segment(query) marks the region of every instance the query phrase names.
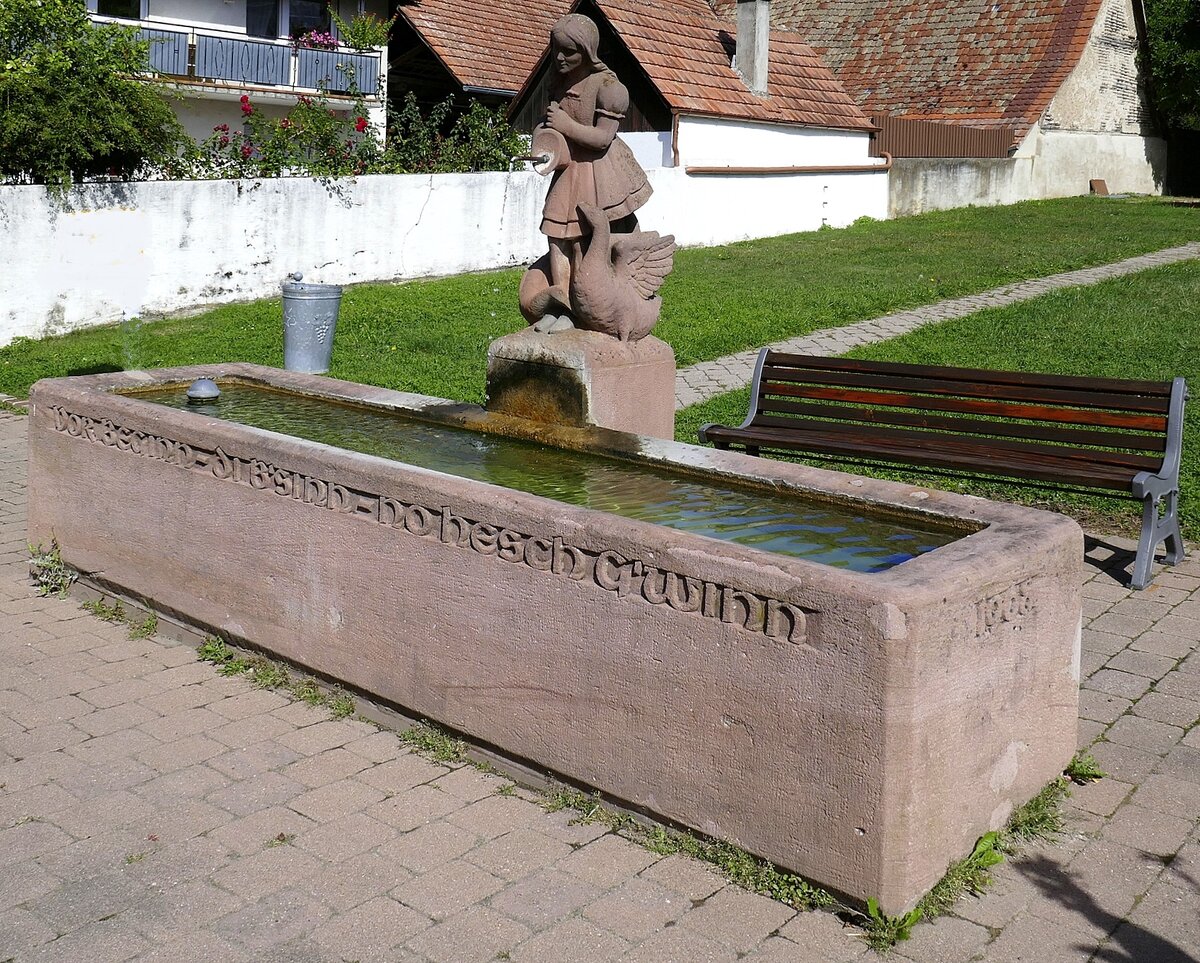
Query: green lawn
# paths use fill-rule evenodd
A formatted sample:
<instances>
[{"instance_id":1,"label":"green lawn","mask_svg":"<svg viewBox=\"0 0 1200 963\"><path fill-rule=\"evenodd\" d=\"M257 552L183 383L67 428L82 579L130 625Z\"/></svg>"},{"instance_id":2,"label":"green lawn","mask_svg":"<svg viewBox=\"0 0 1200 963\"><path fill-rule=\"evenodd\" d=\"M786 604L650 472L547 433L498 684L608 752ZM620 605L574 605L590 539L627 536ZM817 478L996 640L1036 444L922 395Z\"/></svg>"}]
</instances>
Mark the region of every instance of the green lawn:
<instances>
[{"instance_id":1,"label":"green lawn","mask_svg":"<svg viewBox=\"0 0 1200 963\"><path fill-rule=\"evenodd\" d=\"M1152 199L1119 200L1083 197L994 208L972 208L720 247L679 251L675 273L665 286L663 319L656 333L673 345L680 366L807 332L983 290L1005 283L1115 260L1200 238L1200 213ZM520 271L513 270L420 282L364 285L346 290L331 373L336 377L471 401L482 401L486 346L493 338L523 326L515 304ZM95 371L236 360L281 365L281 308L277 299L219 308L193 317L96 329L0 348L0 391L23 397L37 378Z\"/></svg>"},{"instance_id":2,"label":"green lawn","mask_svg":"<svg viewBox=\"0 0 1200 963\"><path fill-rule=\"evenodd\" d=\"M1200 538L1199 494L1200 474L1200 264L1194 261L1108 281L1092 287L1069 289L1019 304L933 325L904 336L853 351L850 356L891 361L1146 379L1187 378L1194 397L1186 415L1181 481L1181 517L1185 538ZM1135 532L1139 524L1139 507L1133 501L1077 496L1021 487L933 479L937 486L1053 507L1078 517L1094 530ZM677 438L695 443L697 426L705 422L739 424L747 413L749 389L724 395L681 412L677 420ZM888 475L928 483L925 475L883 473Z\"/></svg>"}]
</instances>

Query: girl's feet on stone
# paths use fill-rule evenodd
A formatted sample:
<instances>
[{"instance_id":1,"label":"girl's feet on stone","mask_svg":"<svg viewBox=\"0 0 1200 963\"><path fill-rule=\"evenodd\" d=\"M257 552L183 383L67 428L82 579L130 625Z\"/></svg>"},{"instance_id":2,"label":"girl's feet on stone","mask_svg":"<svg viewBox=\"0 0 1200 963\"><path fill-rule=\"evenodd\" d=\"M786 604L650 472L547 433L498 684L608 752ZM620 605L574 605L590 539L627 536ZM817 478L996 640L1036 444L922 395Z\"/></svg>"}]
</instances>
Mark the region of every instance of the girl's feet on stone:
<instances>
[{"instance_id":1,"label":"girl's feet on stone","mask_svg":"<svg viewBox=\"0 0 1200 963\"><path fill-rule=\"evenodd\" d=\"M557 315L546 313L540 320L533 324L533 330L542 333L553 333L570 329L574 327L573 323L567 315Z\"/></svg>"}]
</instances>

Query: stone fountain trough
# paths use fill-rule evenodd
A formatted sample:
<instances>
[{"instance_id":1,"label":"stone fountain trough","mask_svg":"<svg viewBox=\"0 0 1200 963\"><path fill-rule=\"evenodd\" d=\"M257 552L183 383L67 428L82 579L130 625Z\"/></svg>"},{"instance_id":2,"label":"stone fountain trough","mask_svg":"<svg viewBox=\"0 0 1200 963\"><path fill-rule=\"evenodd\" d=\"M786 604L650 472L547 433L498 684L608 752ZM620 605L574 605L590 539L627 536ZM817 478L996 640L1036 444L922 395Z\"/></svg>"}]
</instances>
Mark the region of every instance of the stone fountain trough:
<instances>
[{"instance_id":1,"label":"stone fountain trough","mask_svg":"<svg viewBox=\"0 0 1200 963\"><path fill-rule=\"evenodd\" d=\"M1060 772L1075 750L1079 656L1081 532L1063 517L1024 508L610 431L540 425L441 400L245 364L43 380L31 391L29 536L34 543L58 539L65 561L99 582L198 626L252 645L454 729L518 759L599 789L630 805L730 841L852 898L876 897L889 914L912 906L973 843ZM951 528L959 538L875 575L850 571L218 419L119 393L201 377L239 380L648 464L722 484L807 497Z\"/></svg>"}]
</instances>

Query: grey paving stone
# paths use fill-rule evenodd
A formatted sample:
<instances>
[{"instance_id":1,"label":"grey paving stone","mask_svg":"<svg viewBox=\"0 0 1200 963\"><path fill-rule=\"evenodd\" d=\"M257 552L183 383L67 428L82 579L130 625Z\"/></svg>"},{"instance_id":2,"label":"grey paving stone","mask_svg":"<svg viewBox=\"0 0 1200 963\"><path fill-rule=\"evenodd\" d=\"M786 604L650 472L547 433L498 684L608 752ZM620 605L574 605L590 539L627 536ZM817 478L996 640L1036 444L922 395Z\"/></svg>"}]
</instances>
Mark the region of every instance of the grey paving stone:
<instances>
[{"instance_id":1,"label":"grey paving stone","mask_svg":"<svg viewBox=\"0 0 1200 963\"><path fill-rule=\"evenodd\" d=\"M445 863L432 872L416 877L401 885L390 893L394 898L436 920L444 920L493 895L504 887L504 881L472 864L460 859Z\"/></svg>"},{"instance_id":2,"label":"grey paving stone","mask_svg":"<svg viewBox=\"0 0 1200 963\"><path fill-rule=\"evenodd\" d=\"M579 849L558 863L556 868L605 889L616 885L629 876L637 874L662 858L627 840L611 834L602 837Z\"/></svg>"},{"instance_id":3,"label":"grey paving stone","mask_svg":"<svg viewBox=\"0 0 1200 963\"><path fill-rule=\"evenodd\" d=\"M872 955L862 937L862 930L845 924L831 912L821 911L799 912L779 930L780 938L785 938L793 944L796 963L847 963L852 960L870 959ZM776 941L773 937L763 944L764 948Z\"/></svg>"},{"instance_id":4,"label":"grey paving stone","mask_svg":"<svg viewBox=\"0 0 1200 963\"><path fill-rule=\"evenodd\" d=\"M543 930L601 896L602 890L589 882L553 869L548 870L508 886L491 898L490 904L493 908L538 930Z\"/></svg>"},{"instance_id":5,"label":"grey paving stone","mask_svg":"<svg viewBox=\"0 0 1200 963\"><path fill-rule=\"evenodd\" d=\"M255 901L291 886L316 870L321 865L317 859L291 845L284 844L270 848L264 848L235 862L213 875L212 879L216 884L247 901Z\"/></svg>"},{"instance_id":6,"label":"grey paving stone","mask_svg":"<svg viewBox=\"0 0 1200 963\"><path fill-rule=\"evenodd\" d=\"M1097 780L1084 785L1071 786L1070 806L1105 817L1111 816L1128 797L1135 786L1110 777Z\"/></svg>"},{"instance_id":7,"label":"grey paving stone","mask_svg":"<svg viewBox=\"0 0 1200 963\"><path fill-rule=\"evenodd\" d=\"M532 829L518 829L476 847L465 855L467 860L496 875L511 881L524 878L568 856L572 849L565 843Z\"/></svg>"},{"instance_id":8,"label":"grey paving stone","mask_svg":"<svg viewBox=\"0 0 1200 963\"><path fill-rule=\"evenodd\" d=\"M1200 750L1186 746L1180 745L1173 748L1167 755L1159 766L1158 771L1162 774L1195 784L1200 784Z\"/></svg>"},{"instance_id":9,"label":"grey paving stone","mask_svg":"<svg viewBox=\"0 0 1200 963\"><path fill-rule=\"evenodd\" d=\"M311 932L331 915L331 911L324 905L296 889L283 889L272 893L261 900L227 915L212 925L212 931L223 938L251 950L256 960L269 958L266 953L303 935L308 943Z\"/></svg>"},{"instance_id":10,"label":"grey paving stone","mask_svg":"<svg viewBox=\"0 0 1200 963\"><path fill-rule=\"evenodd\" d=\"M294 845L328 862L342 862L353 858L371 849L381 848L396 837L396 829L359 812L327 822L297 838Z\"/></svg>"},{"instance_id":11,"label":"grey paving stone","mask_svg":"<svg viewBox=\"0 0 1200 963\"><path fill-rule=\"evenodd\" d=\"M739 952L746 952L780 928L796 914L795 910L771 899L733 887L725 887L680 920L680 925L724 944Z\"/></svg>"},{"instance_id":12,"label":"grey paving stone","mask_svg":"<svg viewBox=\"0 0 1200 963\"><path fill-rule=\"evenodd\" d=\"M1091 689L1122 697L1131 700L1136 700L1149 690L1153 680L1145 677L1111 669L1105 668L1092 675L1083 684L1086 689Z\"/></svg>"},{"instance_id":13,"label":"grey paving stone","mask_svg":"<svg viewBox=\"0 0 1200 963\"><path fill-rule=\"evenodd\" d=\"M282 835L290 839L306 834L319 824L289 808L281 806L271 806L256 811L242 818L231 821L214 830L210 835L237 854L247 855L259 852L267 848Z\"/></svg>"},{"instance_id":14,"label":"grey paving stone","mask_svg":"<svg viewBox=\"0 0 1200 963\"><path fill-rule=\"evenodd\" d=\"M1182 738L1184 730L1176 726L1172 726L1136 715L1125 715L1119 719L1107 730L1105 738L1112 742L1144 750L1159 755L1165 754L1170 748Z\"/></svg>"},{"instance_id":15,"label":"grey paving stone","mask_svg":"<svg viewBox=\"0 0 1200 963\"><path fill-rule=\"evenodd\" d=\"M676 891L693 901L699 901L707 898L727 884L726 880L707 864L684 855L671 855L653 864L641 872L641 877Z\"/></svg>"},{"instance_id":16,"label":"grey paving stone","mask_svg":"<svg viewBox=\"0 0 1200 963\"><path fill-rule=\"evenodd\" d=\"M1146 751L1101 740L1094 744L1090 750L1103 771L1114 778L1129 783L1139 783L1149 775L1161 761L1159 756Z\"/></svg>"},{"instance_id":17,"label":"grey paving stone","mask_svg":"<svg viewBox=\"0 0 1200 963\"><path fill-rule=\"evenodd\" d=\"M1148 854L1164 857L1172 856L1183 844L1193 827L1193 821L1129 804L1122 807L1104 827L1102 837L1134 848Z\"/></svg>"},{"instance_id":18,"label":"grey paving stone","mask_svg":"<svg viewBox=\"0 0 1200 963\"><path fill-rule=\"evenodd\" d=\"M330 820L366 809L384 798L384 793L371 787L353 780L346 780L339 783L322 786L304 793L291 799L287 805L303 815L318 821Z\"/></svg>"},{"instance_id":19,"label":"grey paving stone","mask_svg":"<svg viewBox=\"0 0 1200 963\"><path fill-rule=\"evenodd\" d=\"M672 924L692 908L692 902L679 893L644 879L634 878L617 887L583 909L583 916L632 943L641 942L656 932Z\"/></svg>"},{"instance_id":20,"label":"grey paving stone","mask_svg":"<svg viewBox=\"0 0 1200 963\"><path fill-rule=\"evenodd\" d=\"M1197 911L1197 890L1156 884L1128 918L1119 925L1106 944L1106 951L1099 959L1124 959L1157 963L1192 963L1200 957L1200 915Z\"/></svg>"},{"instance_id":21,"label":"grey paving stone","mask_svg":"<svg viewBox=\"0 0 1200 963\"><path fill-rule=\"evenodd\" d=\"M739 955L727 945L680 926L676 926L656 934L632 949L618 960L622 963L733 963Z\"/></svg>"},{"instance_id":22,"label":"grey paving stone","mask_svg":"<svg viewBox=\"0 0 1200 963\"><path fill-rule=\"evenodd\" d=\"M379 895L384 895L412 877L411 873L373 853L367 852L341 863L327 863L313 875L297 882L298 887L341 913Z\"/></svg>"},{"instance_id":23,"label":"grey paving stone","mask_svg":"<svg viewBox=\"0 0 1200 963\"><path fill-rule=\"evenodd\" d=\"M394 827L399 831L406 832L440 819L463 807L463 801L452 795L423 785L418 785L373 805L367 810L367 814Z\"/></svg>"},{"instance_id":24,"label":"grey paving stone","mask_svg":"<svg viewBox=\"0 0 1200 963\"><path fill-rule=\"evenodd\" d=\"M989 942L992 936L986 928L966 920L950 917L944 917L924 926L915 928L911 938L895 948L898 955L915 963L944 963L951 960L969 960Z\"/></svg>"},{"instance_id":25,"label":"grey paving stone","mask_svg":"<svg viewBox=\"0 0 1200 963\"><path fill-rule=\"evenodd\" d=\"M1168 657L1138 650L1131 646L1110 659L1107 664L1108 668L1145 677L1152 680L1158 680L1174 667L1176 660Z\"/></svg>"},{"instance_id":26,"label":"grey paving stone","mask_svg":"<svg viewBox=\"0 0 1200 963\"><path fill-rule=\"evenodd\" d=\"M407 946L437 963L480 963L503 958L501 954L512 955L512 951L528 936L529 930L524 926L485 907L475 907L439 924L410 939Z\"/></svg>"},{"instance_id":27,"label":"grey paving stone","mask_svg":"<svg viewBox=\"0 0 1200 963\"><path fill-rule=\"evenodd\" d=\"M137 955L149 946L146 940L126 922L118 918L94 923L64 935L58 939L42 945L26 956L22 963L83 963L120 963Z\"/></svg>"},{"instance_id":28,"label":"grey paving stone","mask_svg":"<svg viewBox=\"0 0 1200 963\"><path fill-rule=\"evenodd\" d=\"M8 959L15 959L17 954L21 955L58 937L59 932L50 926L37 914L30 910L21 908L10 908L0 912L0 952L5 953Z\"/></svg>"},{"instance_id":29,"label":"grey paving stone","mask_svg":"<svg viewBox=\"0 0 1200 963\"><path fill-rule=\"evenodd\" d=\"M312 938L325 948L343 959L360 961L388 959L391 950L432 925L429 918L386 896L378 896L346 912L340 914L316 929Z\"/></svg>"},{"instance_id":30,"label":"grey paving stone","mask_svg":"<svg viewBox=\"0 0 1200 963\"><path fill-rule=\"evenodd\" d=\"M371 765L368 761L357 755L339 747L302 758L288 765L280 771L289 778L314 788L347 778L365 770Z\"/></svg>"},{"instance_id":31,"label":"grey paving stone","mask_svg":"<svg viewBox=\"0 0 1200 963\"><path fill-rule=\"evenodd\" d=\"M1081 718L1106 723L1111 723L1132 707L1132 702L1127 699L1097 690L1087 689L1081 689L1079 695L1079 712Z\"/></svg>"},{"instance_id":32,"label":"grey paving stone","mask_svg":"<svg viewBox=\"0 0 1200 963\"><path fill-rule=\"evenodd\" d=\"M571 918L538 933L520 945L509 956L517 963L545 963L551 959L559 963L608 963L620 957L628 948L628 944L617 936L585 919Z\"/></svg>"},{"instance_id":33,"label":"grey paving stone","mask_svg":"<svg viewBox=\"0 0 1200 963\"><path fill-rule=\"evenodd\" d=\"M1172 725L1189 728L1200 721L1200 702L1156 691L1147 694L1139 700L1133 710L1136 715Z\"/></svg>"}]
</instances>

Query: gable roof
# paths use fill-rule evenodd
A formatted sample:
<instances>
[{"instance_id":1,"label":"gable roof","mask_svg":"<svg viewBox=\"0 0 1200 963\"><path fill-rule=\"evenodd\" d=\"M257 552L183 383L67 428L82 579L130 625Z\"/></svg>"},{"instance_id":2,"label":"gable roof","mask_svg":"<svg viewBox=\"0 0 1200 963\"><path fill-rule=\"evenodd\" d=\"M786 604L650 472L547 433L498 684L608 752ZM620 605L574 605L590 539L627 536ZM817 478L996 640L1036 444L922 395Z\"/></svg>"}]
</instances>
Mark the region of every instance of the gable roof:
<instances>
[{"instance_id":1,"label":"gable roof","mask_svg":"<svg viewBox=\"0 0 1200 963\"><path fill-rule=\"evenodd\" d=\"M520 88L546 48L551 27L569 8L571 0L543 0L539 3L530 3L526 0L419 0L400 5L397 9L462 86L515 93Z\"/></svg>"},{"instance_id":2,"label":"gable roof","mask_svg":"<svg viewBox=\"0 0 1200 963\"><path fill-rule=\"evenodd\" d=\"M642 0L577 0L575 7L591 3L601 11L675 114L702 114L757 121L860 130L875 128L816 52L797 33L773 30L770 39L770 61L767 97L756 97L730 64L735 38L734 28L717 17L707 0L657 0L651 5Z\"/></svg>"},{"instance_id":3,"label":"gable roof","mask_svg":"<svg viewBox=\"0 0 1200 963\"><path fill-rule=\"evenodd\" d=\"M932 3L915 0L773 0L772 24L796 31L813 45L864 110L981 126L1013 126L1019 139L1036 123L1083 53L1103 0L950 0ZM734 16L735 0L713 0L719 14L730 20Z\"/></svg>"}]
</instances>

